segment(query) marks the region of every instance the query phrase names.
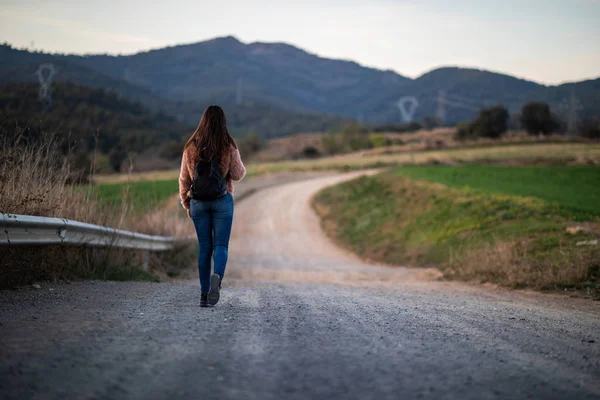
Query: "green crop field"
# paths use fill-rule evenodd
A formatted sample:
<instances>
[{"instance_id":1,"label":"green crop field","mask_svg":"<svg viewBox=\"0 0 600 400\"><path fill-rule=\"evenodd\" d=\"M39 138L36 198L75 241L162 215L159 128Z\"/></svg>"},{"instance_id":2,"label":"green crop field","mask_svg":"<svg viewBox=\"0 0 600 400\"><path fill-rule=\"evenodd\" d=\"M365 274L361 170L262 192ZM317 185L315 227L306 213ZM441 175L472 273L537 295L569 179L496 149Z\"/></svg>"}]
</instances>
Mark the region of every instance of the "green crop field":
<instances>
[{"instance_id":1,"label":"green crop field","mask_svg":"<svg viewBox=\"0 0 600 400\"><path fill-rule=\"evenodd\" d=\"M315 197L314 206L323 219L323 227L339 244L366 258L394 265L437 266L449 277L497 283L515 287L553 288L562 287L592 288L596 294L600 277L600 248L596 241L600 236L600 213L598 209L600 190L598 183L600 169L596 167L411 166L398 168L370 177L362 177L324 190Z\"/></svg>"},{"instance_id":2,"label":"green crop field","mask_svg":"<svg viewBox=\"0 0 600 400\"><path fill-rule=\"evenodd\" d=\"M171 180L141 181L126 183L102 183L97 186L97 191L98 199L104 203L119 206L127 199L128 203L133 207L135 211L144 212L159 205L171 196L177 195L178 191L178 179L169 179Z\"/></svg>"},{"instance_id":3,"label":"green crop field","mask_svg":"<svg viewBox=\"0 0 600 400\"><path fill-rule=\"evenodd\" d=\"M409 177L443 184L450 187L475 189L482 192L523 196L530 196L538 198L567 211L600 215L600 167L590 166L550 166L528 167L509 167L495 166L470 165L466 166L407 166L395 170L396 174Z\"/></svg>"}]
</instances>

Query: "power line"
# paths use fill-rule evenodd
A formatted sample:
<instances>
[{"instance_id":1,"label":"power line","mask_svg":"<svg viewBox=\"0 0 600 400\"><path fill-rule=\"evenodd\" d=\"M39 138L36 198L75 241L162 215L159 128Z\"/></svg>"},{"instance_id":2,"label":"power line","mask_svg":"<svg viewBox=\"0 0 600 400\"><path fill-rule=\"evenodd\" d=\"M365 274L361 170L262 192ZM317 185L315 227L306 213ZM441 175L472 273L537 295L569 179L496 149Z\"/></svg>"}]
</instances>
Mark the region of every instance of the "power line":
<instances>
[{"instance_id":1,"label":"power line","mask_svg":"<svg viewBox=\"0 0 600 400\"><path fill-rule=\"evenodd\" d=\"M478 100L469 99L465 97L452 94L445 94L445 97L456 102L469 104L475 107L482 108L480 107L484 107L489 103L493 103L492 101L482 100L484 101Z\"/></svg>"},{"instance_id":2,"label":"power line","mask_svg":"<svg viewBox=\"0 0 600 400\"><path fill-rule=\"evenodd\" d=\"M447 93L445 90L439 90L437 98L437 105L436 116L441 124L445 123L447 116L447 107L459 108L475 112L477 112L483 107L476 101L460 96Z\"/></svg>"},{"instance_id":3,"label":"power line","mask_svg":"<svg viewBox=\"0 0 600 400\"><path fill-rule=\"evenodd\" d=\"M477 102L473 100L465 97L449 93L448 93L444 91L445 95L445 97L454 99L455 100L464 102L469 103L473 103Z\"/></svg>"},{"instance_id":4,"label":"power line","mask_svg":"<svg viewBox=\"0 0 600 400\"><path fill-rule=\"evenodd\" d=\"M478 111L482 108L471 105L459 102L452 101L447 99L443 100L447 106L448 105L456 108L460 108L472 111Z\"/></svg>"}]
</instances>

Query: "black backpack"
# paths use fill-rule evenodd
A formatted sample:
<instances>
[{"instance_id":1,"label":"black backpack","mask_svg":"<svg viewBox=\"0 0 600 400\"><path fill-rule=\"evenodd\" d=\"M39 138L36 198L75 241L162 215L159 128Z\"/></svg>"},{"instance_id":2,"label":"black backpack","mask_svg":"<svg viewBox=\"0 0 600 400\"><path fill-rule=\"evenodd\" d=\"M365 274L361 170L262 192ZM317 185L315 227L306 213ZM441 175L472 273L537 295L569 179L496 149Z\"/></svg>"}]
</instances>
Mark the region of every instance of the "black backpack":
<instances>
[{"instance_id":1,"label":"black backpack","mask_svg":"<svg viewBox=\"0 0 600 400\"><path fill-rule=\"evenodd\" d=\"M219 161L216 157L209 161L204 160L200 160L196 163L191 188L191 198L200 201L207 201L214 200L227 194L227 185L225 179L222 177L219 166Z\"/></svg>"}]
</instances>

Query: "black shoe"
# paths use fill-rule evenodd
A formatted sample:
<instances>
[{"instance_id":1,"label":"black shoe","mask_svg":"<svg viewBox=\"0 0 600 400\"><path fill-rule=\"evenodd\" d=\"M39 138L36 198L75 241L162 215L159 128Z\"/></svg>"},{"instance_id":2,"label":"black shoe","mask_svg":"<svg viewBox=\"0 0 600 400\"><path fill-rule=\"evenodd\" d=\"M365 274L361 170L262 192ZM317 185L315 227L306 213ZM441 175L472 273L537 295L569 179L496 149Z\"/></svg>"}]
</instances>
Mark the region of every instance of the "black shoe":
<instances>
[{"instance_id":1,"label":"black shoe","mask_svg":"<svg viewBox=\"0 0 600 400\"><path fill-rule=\"evenodd\" d=\"M200 302L200 306L203 307L210 307L210 306L208 302L208 293L202 293L201 295Z\"/></svg>"},{"instance_id":2,"label":"black shoe","mask_svg":"<svg viewBox=\"0 0 600 400\"><path fill-rule=\"evenodd\" d=\"M211 277L210 286L210 290L208 294L208 303L213 306L217 304L219 300L220 295L221 281L221 277L217 274L213 274Z\"/></svg>"}]
</instances>

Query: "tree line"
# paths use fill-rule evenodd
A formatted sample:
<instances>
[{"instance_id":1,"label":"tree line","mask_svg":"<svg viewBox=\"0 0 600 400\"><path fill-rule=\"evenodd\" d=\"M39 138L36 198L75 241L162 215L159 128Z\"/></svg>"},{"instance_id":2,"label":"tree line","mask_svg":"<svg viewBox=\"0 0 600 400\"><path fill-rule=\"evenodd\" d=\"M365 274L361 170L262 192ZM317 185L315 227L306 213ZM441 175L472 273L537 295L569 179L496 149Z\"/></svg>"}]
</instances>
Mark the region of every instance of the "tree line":
<instances>
[{"instance_id":1,"label":"tree line","mask_svg":"<svg viewBox=\"0 0 600 400\"><path fill-rule=\"evenodd\" d=\"M580 136L592 139L600 139L600 120L596 118L589 118L582 121L575 121L574 126L568 127L567 122L552 113L548 104L540 102L531 102L523 105L521 113L515 117L521 128L531 135L545 135L553 133L575 133ZM455 139L464 140L480 138L499 138L507 132L509 127L510 114L504 106L499 105L482 109L474 120L466 124L458 124ZM569 128L576 132L568 132Z\"/></svg>"},{"instance_id":2,"label":"tree line","mask_svg":"<svg viewBox=\"0 0 600 400\"><path fill-rule=\"evenodd\" d=\"M150 152L161 158L174 160L180 156L184 138L190 135L194 128L161 113L152 113L139 103L129 101L120 97L114 92L67 83L58 83L52 85L51 102L43 102L39 100L38 91L39 86L35 84L13 84L2 87L0 94L0 134L6 138L17 134L23 139L30 142L41 142L41 138L50 135L54 136L63 154L68 155L69 161L74 169L89 171L92 158L91 154L96 153L97 164L104 172L119 171L121 167L132 154Z\"/></svg>"},{"instance_id":3,"label":"tree line","mask_svg":"<svg viewBox=\"0 0 600 400\"><path fill-rule=\"evenodd\" d=\"M140 104L122 98L114 92L68 83L57 82L52 85L52 103L42 103L38 98L38 84L15 84L4 86L0 92L0 134L7 138L17 132L28 140L34 141L39 139L43 133L53 133L61 142L61 150L67 154L74 169L90 171L92 158L96 162L94 167L101 172L120 171L132 155L144 153L174 163L179 159L185 141L195 128L162 113L153 113ZM458 126L455 137L458 141L480 138L498 138L517 125L532 135L566 132L568 128L587 138L600 139L600 122L598 118L588 119L567 127L567 123L551 112L548 104L536 102L524 104L519 115L511 116L506 108L501 105L481 110L473 121ZM400 138L392 139L382 133L389 132L410 132L438 127L439 123L435 118L430 117L418 122L403 124L366 125L355 122L349 122L332 129L323 135L323 150L326 155L403 143ZM262 131L248 128L246 135L236 137L243 156L249 156L263 148L267 135ZM307 148L305 157L319 156L320 150ZM232 112L229 119L234 122L240 117L236 112ZM326 129L327 124L323 123L319 128Z\"/></svg>"}]
</instances>

